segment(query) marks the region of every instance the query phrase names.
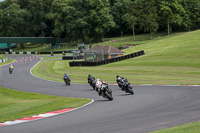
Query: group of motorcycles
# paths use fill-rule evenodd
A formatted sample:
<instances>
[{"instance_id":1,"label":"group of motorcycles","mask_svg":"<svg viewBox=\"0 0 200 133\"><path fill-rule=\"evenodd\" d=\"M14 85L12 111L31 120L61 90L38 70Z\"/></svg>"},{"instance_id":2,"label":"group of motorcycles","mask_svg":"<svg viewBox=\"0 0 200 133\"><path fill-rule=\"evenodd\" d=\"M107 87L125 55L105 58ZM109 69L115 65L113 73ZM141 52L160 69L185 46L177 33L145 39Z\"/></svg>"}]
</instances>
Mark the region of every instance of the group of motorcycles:
<instances>
[{"instance_id":1,"label":"group of motorcycles","mask_svg":"<svg viewBox=\"0 0 200 133\"><path fill-rule=\"evenodd\" d=\"M89 83L91 87L99 93L99 96L103 96L105 98L109 100L113 100L112 94L112 90L109 88L108 84L103 81L102 81L98 78L96 79L91 75L89 73L88 78L88 85ZM125 91L127 93L134 94L133 89L130 85L130 84L126 78L121 77L118 75L115 77L117 78L116 81L118 85L122 90L123 91Z\"/></svg>"},{"instance_id":2,"label":"group of motorcycles","mask_svg":"<svg viewBox=\"0 0 200 133\"><path fill-rule=\"evenodd\" d=\"M96 79L91 75L89 73L88 78L88 82L92 88L98 92L99 96L103 96L105 98L109 100L113 100L112 91L109 87L107 83L103 81L102 81L98 78ZM117 77L116 81L118 85L121 89L127 93L134 94L133 89L130 85L130 84L126 78L120 77L119 75L115 76ZM70 86L70 84L71 80L68 74L66 73L65 72L63 79L66 85L69 86ZM13 67L9 67L9 72L11 75L13 71Z\"/></svg>"},{"instance_id":3,"label":"group of motorcycles","mask_svg":"<svg viewBox=\"0 0 200 133\"><path fill-rule=\"evenodd\" d=\"M107 83L103 81L102 81L98 78L96 79L91 75L89 73L88 78L88 82L92 88L98 92L99 96L103 96L105 98L109 100L113 100L112 91L109 87ZM117 77L116 81L118 85L121 89L127 93L134 94L133 89L130 85L130 84L126 78L120 77L119 75L115 76ZM70 78L68 74L66 73L65 72L63 79L66 85L69 86L70 86L71 79ZM9 68L9 73L12 74L13 70L13 66L11 65Z\"/></svg>"}]
</instances>

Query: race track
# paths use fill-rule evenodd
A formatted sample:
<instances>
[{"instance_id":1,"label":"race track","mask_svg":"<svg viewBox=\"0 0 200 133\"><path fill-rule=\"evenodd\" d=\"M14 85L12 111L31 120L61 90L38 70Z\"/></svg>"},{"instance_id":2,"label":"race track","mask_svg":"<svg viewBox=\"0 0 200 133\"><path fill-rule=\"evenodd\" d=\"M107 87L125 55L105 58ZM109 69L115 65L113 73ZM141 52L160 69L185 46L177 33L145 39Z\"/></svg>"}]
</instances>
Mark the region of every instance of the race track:
<instances>
[{"instance_id":1,"label":"race track","mask_svg":"<svg viewBox=\"0 0 200 133\"><path fill-rule=\"evenodd\" d=\"M0 86L23 91L69 97L77 97L90 98L95 100L92 104L80 109L74 111L51 117L34 121L14 125L8 126L0 127L0 133L140 133L149 132L182 124L198 121L200 120L200 86L156 86L134 85L134 90L135 94L133 95L126 94L120 90L118 86L114 85L109 85L113 92L114 101L108 101L98 96L97 92L92 89L88 84L72 84L71 86L67 86L63 83L46 81L35 77L30 74L30 70L40 59L35 57L32 61L13 63L14 67L14 71L13 74L9 74L8 69L8 65L6 66L0 67ZM8 55L9 57L14 58L19 61L25 55Z\"/></svg>"}]
</instances>

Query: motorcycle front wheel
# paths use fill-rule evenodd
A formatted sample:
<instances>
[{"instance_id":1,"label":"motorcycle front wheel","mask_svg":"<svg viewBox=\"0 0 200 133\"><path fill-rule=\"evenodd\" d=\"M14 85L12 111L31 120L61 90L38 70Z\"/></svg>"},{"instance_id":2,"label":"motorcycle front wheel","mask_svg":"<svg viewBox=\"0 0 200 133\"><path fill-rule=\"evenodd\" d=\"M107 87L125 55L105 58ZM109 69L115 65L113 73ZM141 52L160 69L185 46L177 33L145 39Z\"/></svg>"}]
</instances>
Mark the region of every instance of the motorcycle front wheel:
<instances>
[{"instance_id":1,"label":"motorcycle front wheel","mask_svg":"<svg viewBox=\"0 0 200 133\"><path fill-rule=\"evenodd\" d=\"M112 94L106 91L104 93L105 97L107 97L110 101L113 100Z\"/></svg>"},{"instance_id":2,"label":"motorcycle front wheel","mask_svg":"<svg viewBox=\"0 0 200 133\"><path fill-rule=\"evenodd\" d=\"M10 69L9 68L9 73L12 74L12 70Z\"/></svg>"},{"instance_id":3,"label":"motorcycle front wheel","mask_svg":"<svg viewBox=\"0 0 200 133\"><path fill-rule=\"evenodd\" d=\"M133 96L134 93L132 87L128 86L127 91L127 92L132 94Z\"/></svg>"}]
</instances>

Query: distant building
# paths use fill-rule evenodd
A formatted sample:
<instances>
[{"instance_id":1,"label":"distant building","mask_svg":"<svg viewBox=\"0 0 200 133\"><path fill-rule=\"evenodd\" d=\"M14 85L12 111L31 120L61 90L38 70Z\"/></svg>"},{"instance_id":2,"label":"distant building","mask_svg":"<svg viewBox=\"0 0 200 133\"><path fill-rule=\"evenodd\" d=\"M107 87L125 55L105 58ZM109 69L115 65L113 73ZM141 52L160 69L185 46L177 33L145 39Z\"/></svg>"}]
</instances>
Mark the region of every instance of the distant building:
<instances>
[{"instance_id":1,"label":"distant building","mask_svg":"<svg viewBox=\"0 0 200 133\"><path fill-rule=\"evenodd\" d=\"M123 56L125 52L122 51L115 47L111 46L104 46L98 45L94 47L89 49L89 50L84 51L84 57L85 61L99 61L107 59L109 59L117 57Z\"/></svg>"}]
</instances>

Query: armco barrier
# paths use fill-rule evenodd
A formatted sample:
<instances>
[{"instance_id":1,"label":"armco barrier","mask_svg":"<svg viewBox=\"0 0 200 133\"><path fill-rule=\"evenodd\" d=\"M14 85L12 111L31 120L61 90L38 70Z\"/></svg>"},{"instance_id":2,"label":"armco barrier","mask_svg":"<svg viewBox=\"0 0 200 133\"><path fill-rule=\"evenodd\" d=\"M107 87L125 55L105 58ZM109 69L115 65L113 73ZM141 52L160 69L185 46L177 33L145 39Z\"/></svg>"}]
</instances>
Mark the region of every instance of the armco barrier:
<instances>
[{"instance_id":1,"label":"armco barrier","mask_svg":"<svg viewBox=\"0 0 200 133\"><path fill-rule=\"evenodd\" d=\"M144 50L134 53L132 53L128 55L118 57L114 58L101 61L95 62L78 61L69 62L70 67L77 66L94 66L103 65L115 62L124 60L132 58L143 55L145 55L145 54Z\"/></svg>"}]
</instances>

